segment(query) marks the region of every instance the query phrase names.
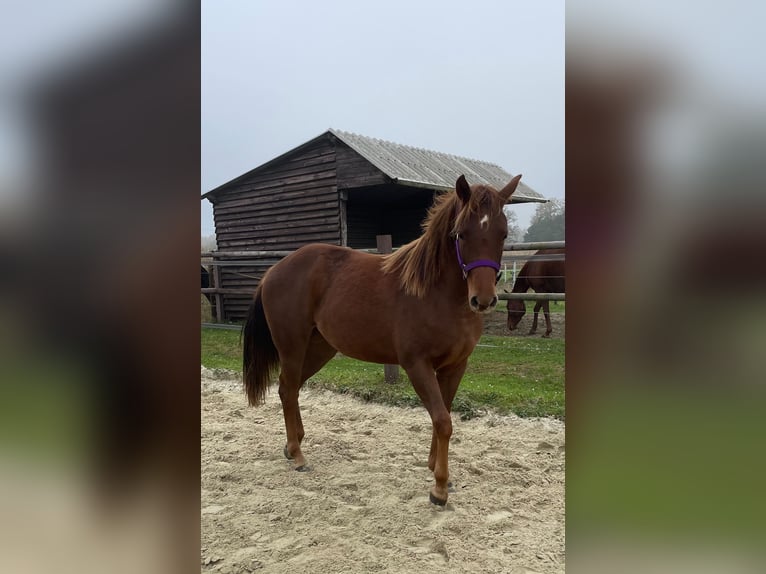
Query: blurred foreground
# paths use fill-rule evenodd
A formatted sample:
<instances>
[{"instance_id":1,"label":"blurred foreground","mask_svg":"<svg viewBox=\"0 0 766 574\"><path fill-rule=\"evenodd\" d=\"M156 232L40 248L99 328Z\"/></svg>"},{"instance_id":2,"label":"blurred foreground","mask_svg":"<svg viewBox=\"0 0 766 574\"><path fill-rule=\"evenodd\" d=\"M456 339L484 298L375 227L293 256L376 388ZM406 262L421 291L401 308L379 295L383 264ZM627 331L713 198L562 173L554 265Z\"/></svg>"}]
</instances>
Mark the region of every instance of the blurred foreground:
<instances>
[{"instance_id":1,"label":"blurred foreground","mask_svg":"<svg viewBox=\"0 0 766 574\"><path fill-rule=\"evenodd\" d=\"M0 292L0 547L5 572L189 572L198 568L199 520L199 363L196 289L197 269L199 162L199 74L198 19L170 2L73 3L21 6L7 10L3 24L0 84L0 259L3 271Z\"/></svg>"},{"instance_id":2,"label":"blurred foreground","mask_svg":"<svg viewBox=\"0 0 766 574\"><path fill-rule=\"evenodd\" d=\"M626 572L762 572L766 564L763 554L766 466L763 454L766 350L766 193L766 83L762 78L764 42L751 10L764 11L751 2L701 7L691 2L634 5L575 1L567 3L567 354L567 571L575 573Z\"/></svg>"}]
</instances>

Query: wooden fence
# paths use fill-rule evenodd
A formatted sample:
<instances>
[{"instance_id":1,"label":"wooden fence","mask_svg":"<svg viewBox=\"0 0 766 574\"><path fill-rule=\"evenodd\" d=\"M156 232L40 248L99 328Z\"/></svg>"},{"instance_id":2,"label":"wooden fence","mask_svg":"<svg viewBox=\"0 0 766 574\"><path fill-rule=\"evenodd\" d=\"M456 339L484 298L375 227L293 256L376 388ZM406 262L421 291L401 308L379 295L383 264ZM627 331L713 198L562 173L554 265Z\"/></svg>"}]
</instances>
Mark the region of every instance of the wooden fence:
<instances>
[{"instance_id":1,"label":"wooden fence","mask_svg":"<svg viewBox=\"0 0 766 574\"><path fill-rule=\"evenodd\" d=\"M270 267L279 260L289 255L291 251L216 251L202 253L202 260L208 260L208 264L212 269L210 276L211 287L201 289L201 293L212 295L213 318L220 323L223 304L222 296L227 294L252 295L253 289L236 289L219 287L221 280L220 268L229 265L233 266ZM546 242L516 243L504 245L503 261L510 261L513 266L512 279L515 283L516 273L516 262L520 260L561 260L562 255L512 254L521 251L535 251L543 249L560 249L565 247L565 241ZM498 300L507 300L511 299L561 301L565 300L565 293L498 293ZM377 250L364 250L383 254L392 252L390 236L378 236ZM384 376L387 383L393 383L399 380L399 365L384 365ZM253 259L243 261L243 257ZM236 261L226 262L232 258ZM508 251L512 255L504 255Z\"/></svg>"},{"instance_id":2,"label":"wooden fence","mask_svg":"<svg viewBox=\"0 0 766 574\"><path fill-rule=\"evenodd\" d=\"M212 302L213 318L216 322L222 322L223 297L227 295L252 296L254 288L221 287L221 269L240 267L269 268L283 258L289 255L293 251L262 251L248 250L246 251L214 251L202 253L202 263L210 268L210 286L200 290ZM563 249L565 241L542 241L530 243L508 243L504 246L503 263L503 279L513 284L523 261L534 259L542 261L560 260L564 255L547 255L521 254L522 251L527 252L543 249ZM564 293L501 293L497 294L499 300L518 299L529 301L565 301ZM387 252L386 236L381 236L380 250L368 249L364 251L375 253Z\"/></svg>"},{"instance_id":3,"label":"wooden fence","mask_svg":"<svg viewBox=\"0 0 766 574\"><path fill-rule=\"evenodd\" d=\"M220 312L223 308L223 296L228 294L233 295L253 295L253 289L221 288L221 268L246 266L267 268L272 266L279 260L289 255L293 251L263 251L247 250L245 251L221 251L205 252L201 254L203 265L207 265L211 268L210 277L210 287L202 288L200 293L211 296L214 320L218 322L222 320ZM539 260L546 261L563 259L563 255L549 255L519 254L520 251L535 251L543 249L565 249L565 241L551 241L547 242L509 243L504 246L503 263L512 263L511 283L515 282L517 261ZM537 301L543 300L554 301L565 301L565 293L498 293L498 300L515 299ZM390 252L390 237L387 241L385 236L381 236L378 250L363 250L368 252L379 253Z\"/></svg>"}]
</instances>

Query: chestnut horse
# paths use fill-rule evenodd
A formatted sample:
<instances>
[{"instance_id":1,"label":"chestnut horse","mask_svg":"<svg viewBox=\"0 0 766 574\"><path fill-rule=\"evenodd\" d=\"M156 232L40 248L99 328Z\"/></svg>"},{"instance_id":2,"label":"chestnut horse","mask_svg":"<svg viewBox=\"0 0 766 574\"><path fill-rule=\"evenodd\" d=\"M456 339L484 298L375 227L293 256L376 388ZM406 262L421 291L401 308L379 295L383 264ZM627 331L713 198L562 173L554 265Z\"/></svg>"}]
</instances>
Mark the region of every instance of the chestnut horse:
<instances>
[{"instance_id":1,"label":"chestnut horse","mask_svg":"<svg viewBox=\"0 0 766 574\"><path fill-rule=\"evenodd\" d=\"M308 470L301 446L304 432L298 400L299 389L308 378L320 370L337 352L367 362L401 365L432 419L432 438L428 464L436 479L429 496L432 502L443 506L448 500L448 447L452 432L451 405L470 355L482 334L483 314L491 312L498 302L495 287L508 226L502 208L515 190L521 177L517 176L499 192L487 185L471 185L461 176L457 179L455 192L438 195L423 224L423 235L386 257L326 244L313 244L302 247L269 269L257 289L244 327L243 380L250 405L262 404L273 373L280 365L279 388L288 439L283 453L294 462L296 471Z\"/></svg>"},{"instance_id":2,"label":"chestnut horse","mask_svg":"<svg viewBox=\"0 0 766 574\"><path fill-rule=\"evenodd\" d=\"M533 259L526 262L516 279L512 293L526 293L530 287L537 293L565 293L565 260L550 261ZM516 299L508 299L508 306L507 325L510 330L515 330L526 311L525 301ZM546 324L546 331L543 337L550 337L552 330L549 309L549 301L536 301L532 326L529 335L536 333L539 311L542 307ZM564 255L564 249L538 250L535 255Z\"/></svg>"}]
</instances>

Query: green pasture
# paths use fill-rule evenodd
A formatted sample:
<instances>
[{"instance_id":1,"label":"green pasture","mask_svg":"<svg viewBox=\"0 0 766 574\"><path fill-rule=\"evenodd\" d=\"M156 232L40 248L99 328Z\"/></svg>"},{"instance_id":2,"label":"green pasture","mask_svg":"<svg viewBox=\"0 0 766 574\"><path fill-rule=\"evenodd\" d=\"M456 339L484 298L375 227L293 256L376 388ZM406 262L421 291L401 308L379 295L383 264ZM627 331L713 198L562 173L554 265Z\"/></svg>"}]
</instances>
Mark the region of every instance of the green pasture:
<instances>
[{"instance_id":1,"label":"green pasture","mask_svg":"<svg viewBox=\"0 0 766 574\"><path fill-rule=\"evenodd\" d=\"M488 409L502 414L513 413L525 417L548 416L564 419L564 340L533 337L514 337L484 336L474 351L453 405L453 410L465 418L470 418ZM353 395L366 400L404 406L417 406L421 404L403 370L398 384L385 384L382 365L366 363L338 355L308 381L307 385ZM209 368L224 368L241 372L240 332L202 327L201 344L202 365Z\"/></svg>"}]
</instances>

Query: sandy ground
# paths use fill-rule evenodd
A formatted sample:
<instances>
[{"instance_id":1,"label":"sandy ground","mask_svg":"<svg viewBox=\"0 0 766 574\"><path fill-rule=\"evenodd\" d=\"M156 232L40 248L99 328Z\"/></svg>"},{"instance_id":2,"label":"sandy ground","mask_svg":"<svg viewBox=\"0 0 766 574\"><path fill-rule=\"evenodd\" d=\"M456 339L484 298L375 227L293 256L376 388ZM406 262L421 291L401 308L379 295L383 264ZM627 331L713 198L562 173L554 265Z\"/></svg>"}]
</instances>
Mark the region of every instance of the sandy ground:
<instances>
[{"instance_id":1,"label":"sandy ground","mask_svg":"<svg viewBox=\"0 0 766 574\"><path fill-rule=\"evenodd\" d=\"M456 415L450 453L451 478L455 491L444 509L429 504L428 494L433 478L426 465L432 427L425 408L407 409L372 404L326 391L304 389L301 401L306 436L302 447L312 471L296 473L281 452L285 442L284 424L276 388L272 389L264 406L249 408L238 381L229 373L202 368L202 567L203 572L349 573L380 572L404 573L467 572L521 574L564 572L564 424L559 420L490 415L463 422Z\"/></svg>"}]
</instances>

